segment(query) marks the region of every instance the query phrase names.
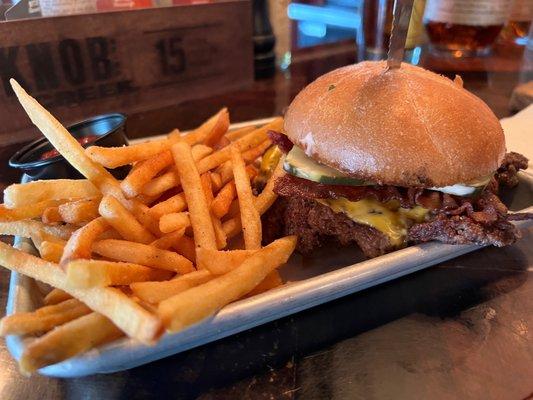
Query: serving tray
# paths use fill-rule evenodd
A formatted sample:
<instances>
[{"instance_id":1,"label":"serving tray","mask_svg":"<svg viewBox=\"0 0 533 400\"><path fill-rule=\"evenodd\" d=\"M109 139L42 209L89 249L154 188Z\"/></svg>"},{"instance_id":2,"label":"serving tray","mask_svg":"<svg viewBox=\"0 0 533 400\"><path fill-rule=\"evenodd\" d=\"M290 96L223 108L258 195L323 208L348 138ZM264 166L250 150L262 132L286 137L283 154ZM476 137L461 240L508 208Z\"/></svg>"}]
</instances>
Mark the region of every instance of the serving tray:
<instances>
[{"instance_id":1,"label":"serving tray","mask_svg":"<svg viewBox=\"0 0 533 400\"><path fill-rule=\"evenodd\" d=\"M411 273L482 248L476 245L450 245L434 242L409 247L367 261L356 248L347 248L342 250L322 248L312 257L303 258L297 254L293 255L287 264L280 269L283 279L289 283L268 292L230 304L212 317L179 333L165 334L155 346L147 346L126 338L90 351L78 357L39 370L42 375L58 377L77 377L100 373L109 373L128 369L160 359L283 317ZM45 292L33 279L12 272L10 283L7 308L7 314L30 311L40 306ZM526 173L520 175L520 185L504 197L511 210L533 212L533 177ZM17 360L20 356L28 338L12 335L6 338L8 350ZM270 120L266 119L231 125L233 128L264 123ZM515 223L522 229L532 229L533 221L529 220ZM32 246L28 241L16 238L16 245L26 247L31 250Z\"/></svg>"}]
</instances>

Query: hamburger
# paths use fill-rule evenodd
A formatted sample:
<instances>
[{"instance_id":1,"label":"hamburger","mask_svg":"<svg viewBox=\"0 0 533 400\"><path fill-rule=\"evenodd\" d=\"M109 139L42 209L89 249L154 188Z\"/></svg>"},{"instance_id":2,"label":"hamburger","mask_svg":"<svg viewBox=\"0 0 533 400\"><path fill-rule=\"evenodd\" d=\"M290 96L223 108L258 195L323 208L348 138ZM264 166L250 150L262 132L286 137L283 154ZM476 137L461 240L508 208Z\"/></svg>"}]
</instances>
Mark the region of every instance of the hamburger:
<instances>
[{"instance_id":1,"label":"hamburger","mask_svg":"<svg viewBox=\"0 0 533 400\"><path fill-rule=\"evenodd\" d=\"M375 257L410 244L436 240L447 243L505 246L516 241L520 233L510 221L533 218L531 213L510 213L497 196L500 187L517 185L517 170L527 168L527 159L516 153L506 153L504 133L498 119L484 102L463 88L461 78L452 80L418 67L403 63L400 69L389 70L385 62L364 62L335 70L320 77L301 91L290 105L285 115L284 132L269 132L277 148L268 152L265 164L273 165L268 159L284 152L283 168L285 173L276 180L274 190L280 197L264 217L264 232L269 239L284 235L299 235L298 251L308 253L328 242L359 246L366 256Z\"/></svg>"}]
</instances>

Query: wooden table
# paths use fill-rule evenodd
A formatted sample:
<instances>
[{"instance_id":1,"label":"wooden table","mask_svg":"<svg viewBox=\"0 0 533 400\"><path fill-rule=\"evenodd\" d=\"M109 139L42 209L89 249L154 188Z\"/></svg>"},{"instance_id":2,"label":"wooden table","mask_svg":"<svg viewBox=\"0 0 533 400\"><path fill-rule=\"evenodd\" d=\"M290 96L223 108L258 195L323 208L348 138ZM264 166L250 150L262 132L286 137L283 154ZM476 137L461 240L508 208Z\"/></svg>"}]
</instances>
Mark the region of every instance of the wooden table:
<instances>
[{"instance_id":1,"label":"wooden table","mask_svg":"<svg viewBox=\"0 0 533 400\"><path fill-rule=\"evenodd\" d=\"M37 376L26 378L20 375L3 342L0 347L0 399L83 398L108 399L162 398L243 399L409 399L416 398L447 399L525 399L533 396L533 230L529 230L518 244L503 249L487 248L397 280L294 315L190 351L128 371L108 375L66 380ZM322 73L354 61L355 48L352 42L317 49L299 55L287 74L278 73L274 78L257 82L248 90L131 116L128 123L129 136L136 137L166 132L177 126L183 129L193 127L223 105L229 106L234 122L281 114L294 96L303 86ZM465 87L484 99L500 118L509 115L508 104L511 91L525 73L522 50L500 47L491 58L470 60L445 60L422 56L422 64L449 76L461 73L465 82ZM6 166L6 160L19 145L0 148L0 184L4 186L19 180L19 174ZM5 307L9 274L1 269L0 305Z\"/></svg>"}]
</instances>

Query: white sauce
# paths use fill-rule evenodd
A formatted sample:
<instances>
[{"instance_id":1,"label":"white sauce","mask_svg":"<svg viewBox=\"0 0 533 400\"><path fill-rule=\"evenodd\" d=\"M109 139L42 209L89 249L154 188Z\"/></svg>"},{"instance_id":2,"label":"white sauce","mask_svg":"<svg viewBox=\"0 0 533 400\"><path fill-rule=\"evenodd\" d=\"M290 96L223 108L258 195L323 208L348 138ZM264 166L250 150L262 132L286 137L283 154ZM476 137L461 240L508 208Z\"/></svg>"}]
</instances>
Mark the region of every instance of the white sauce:
<instances>
[{"instance_id":1,"label":"white sauce","mask_svg":"<svg viewBox=\"0 0 533 400\"><path fill-rule=\"evenodd\" d=\"M301 142L302 146L304 147L304 151L307 156L311 157L313 153L315 142L311 132L308 132Z\"/></svg>"}]
</instances>

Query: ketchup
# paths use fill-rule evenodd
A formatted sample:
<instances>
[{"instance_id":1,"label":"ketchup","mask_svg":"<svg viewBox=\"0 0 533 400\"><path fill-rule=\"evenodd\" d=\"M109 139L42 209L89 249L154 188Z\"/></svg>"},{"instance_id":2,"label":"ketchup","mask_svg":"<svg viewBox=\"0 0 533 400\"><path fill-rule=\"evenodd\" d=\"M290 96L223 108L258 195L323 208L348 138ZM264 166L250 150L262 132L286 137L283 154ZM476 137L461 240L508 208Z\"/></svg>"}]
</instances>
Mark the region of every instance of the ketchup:
<instances>
[{"instance_id":1,"label":"ketchup","mask_svg":"<svg viewBox=\"0 0 533 400\"><path fill-rule=\"evenodd\" d=\"M99 137L95 135L88 135L90 136L86 136L79 138L75 139L83 146L93 142ZM42 154L39 159L42 160L53 158L60 155L58 151L56 149L52 149L52 150L42 153Z\"/></svg>"}]
</instances>

